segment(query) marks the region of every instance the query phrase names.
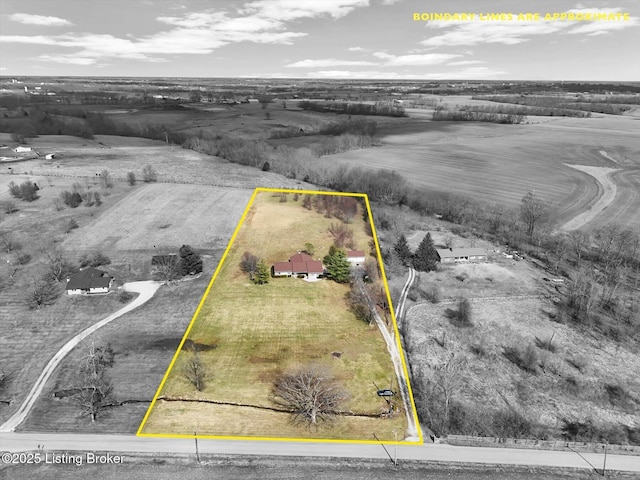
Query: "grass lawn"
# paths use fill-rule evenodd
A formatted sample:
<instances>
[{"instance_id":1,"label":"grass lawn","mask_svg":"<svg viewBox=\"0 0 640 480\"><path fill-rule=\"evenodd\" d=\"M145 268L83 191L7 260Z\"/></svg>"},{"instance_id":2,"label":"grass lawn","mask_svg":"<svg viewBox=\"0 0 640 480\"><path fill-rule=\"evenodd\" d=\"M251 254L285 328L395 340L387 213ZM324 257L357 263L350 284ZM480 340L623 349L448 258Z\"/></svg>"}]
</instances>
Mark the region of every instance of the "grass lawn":
<instances>
[{"instance_id":1,"label":"grass lawn","mask_svg":"<svg viewBox=\"0 0 640 480\"><path fill-rule=\"evenodd\" d=\"M324 257L333 241L327 230L330 224L341 221L303 208L300 201L283 203L270 192L261 192L257 196L188 336L189 340L209 347L199 353L206 363L209 374L204 390L198 393L180 372L183 359L179 356L161 392L162 396L254 405L267 408L276 406L271 397L272 384L279 374L300 365L317 364L328 367L348 392L349 399L342 409L365 414L380 414L386 405L376 394L374 383L387 388L394 376L392 363L381 335L376 328L356 319L349 309L345 297L351 287L326 280L311 283L295 278L273 278L267 285L253 285L239 267L240 257L247 250L271 263L285 260L309 242L315 246L315 257ZM313 429L291 423L289 414L246 407L232 407L158 400L141 433L191 434L196 428L200 435L225 435L271 437L325 438L371 440L373 431L381 438L393 439L393 429L405 432L406 418L400 414L391 419L340 416L332 424ZM363 218L358 214L351 223L357 247L365 250L369 237L365 234ZM334 358L333 352L341 352L339 358Z\"/></svg>"}]
</instances>

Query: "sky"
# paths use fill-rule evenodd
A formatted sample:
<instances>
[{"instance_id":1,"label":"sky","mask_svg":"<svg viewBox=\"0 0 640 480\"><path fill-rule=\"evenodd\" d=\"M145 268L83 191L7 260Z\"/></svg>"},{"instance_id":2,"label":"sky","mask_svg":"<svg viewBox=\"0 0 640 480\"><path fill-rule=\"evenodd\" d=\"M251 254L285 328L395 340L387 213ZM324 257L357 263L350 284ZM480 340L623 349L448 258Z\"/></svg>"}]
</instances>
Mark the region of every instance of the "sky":
<instances>
[{"instance_id":1,"label":"sky","mask_svg":"<svg viewBox=\"0 0 640 480\"><path fill-rule=\"evenodd\" d=\"M350 79L640 81L640 0L565 0L125 0L0 0L0 76L232 77ZM517 18L520 13L539 13L540 19ZM459 15L451 19L432 19L432 14ZM544 20L546 14L568 14L563 18ZM609 19L591 20L590 15L605 13ZM427 20L414 20L414 14L426 14Z\"/></svg>"}]
</instances>

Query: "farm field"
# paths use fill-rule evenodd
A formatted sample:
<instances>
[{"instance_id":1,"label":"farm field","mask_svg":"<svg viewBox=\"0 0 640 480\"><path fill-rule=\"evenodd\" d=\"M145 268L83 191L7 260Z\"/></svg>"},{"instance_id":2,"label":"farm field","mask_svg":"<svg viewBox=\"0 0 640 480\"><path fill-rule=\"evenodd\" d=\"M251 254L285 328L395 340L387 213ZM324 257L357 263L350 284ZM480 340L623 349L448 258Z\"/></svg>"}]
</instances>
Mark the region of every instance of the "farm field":
<instances>
[{"instance_id":1,"label":"farm field","mask_svg":"<svg viewBox=\"0 0 640 480\"><path fill-rule=\"evenodd\" d=\"M203 154L176 146L170 146L162 142L142 138L98 135L92 140L67 136L41 136L30 140L29 144L42 153L54 153L57 157L49 161L43 158L10 164L15 173L28 174L35 176L59 176L94 177L106 168L112 176L121 181L126 181L127 172L134 172L138 181L142 181L142 167L150 164L157 174L158 182L188 183L252 189L259 186L290 188L298 187L309 188L308 184L249 167L230 163L217 157ZM0 134L0 141L9 141L9 134ZM3 173L8 172L3 166Z\"/></svg>"},{"instance_id":2,"label":"farm field","mask_svg":"<svg viewBox=\"0 0 640 480\"><path fill-rule=\"evenodd\" d=\"M174 248L186 243L198 249L224 248L230 233L235 227L251 195L251 190L193 185L147 184L136 189L66 241L67 245L82 245L85 249L162 251L167 248Z\"/></svg>"},{"instance_id":3,"label":"farm field","mask_svg":"<svg viewBox=\"0 0 640 480\"><path fill-rule=\"evenodd\" d=\"M376 394L375 384L397 387L392 364L383 339L376 326L359 320L350 312L346 299L350 286L326 280L309 282L296 278L272 278L266 285L254 285L239 268L241 256L247 251L264 259L268 265L285 260L311 242L315 248L314 257L321 258L328 253L332 238L327 229L335 219L327 218L321 213L303 208L301 199L282 202L272 192L260 192L256 197L187 335L187 340L201 346L198 352L211 375L200 393L180 373L188 354L182 349L160 390L158 398L140 429L140 434L191 434L195 431L204 436L236 436L280 438L324 438L372 441L372 431L381 439L394 439L393 429L403 433L407 427L405 413L399 413L388 420L379 416L388 407ZM278 411L271 395L273 383L280 374L292 368L309 364L331 369L350 396L342 410L356 412L355 416L338 416L331 422L312 428L291 422L290 414ZM355 247L367 251L370 238L365 232L362 216L357 213L349 226L353 232ZM211 403L193 403L184 400L203 400Z\"/></svg>"},{"instance_id":4,"label":"farm field","mask_svg":"<svg viewBox=\"0 0 640 480\"><path fill-rule=\"evenodd\" d=\"M302 110L297 105L297 101L287 100L284 105L282 101L269 103L264 110L260 104L242 104L233 106L202 104L191 105L190 108L178 109L147 108L125 113L113 113L108 116L114 120L133 126L156 125L165 125L173 130L191 134L201 134L205 137L212 137L222 134L251 139L268 139L271 131L288 127L302 129L306 132L314 131L328 123L344 121L346 116L332 113L322 113ZM373 119L380 124L394 124L406 119L360 116L364 119Z\"/></svg>"},{"instance_id":5,"label":"farm field","mask_svg":"<svg viewBox=\"0 0 640 480\"><path fill-rule=\"evenodd\" d=\"M553 204L554 222L562 224L594 205L599 197L601 188L591 175L566 166L570 164L622 169L612 176L617 185L616 197L606 211L584 227L592 229L623 219L628 227L640 226L640 139L637 135L637 121L632 117L599 116L586 119L561 118L530 125L504 125L451 122L416 121L415 123L386 128L381 131L381 147L352 151L327 157L337 162L396 171L417 186L437 191L457 193L486 202L516 207L525 193L530 190Z\"/></svg>"}]
</instances>

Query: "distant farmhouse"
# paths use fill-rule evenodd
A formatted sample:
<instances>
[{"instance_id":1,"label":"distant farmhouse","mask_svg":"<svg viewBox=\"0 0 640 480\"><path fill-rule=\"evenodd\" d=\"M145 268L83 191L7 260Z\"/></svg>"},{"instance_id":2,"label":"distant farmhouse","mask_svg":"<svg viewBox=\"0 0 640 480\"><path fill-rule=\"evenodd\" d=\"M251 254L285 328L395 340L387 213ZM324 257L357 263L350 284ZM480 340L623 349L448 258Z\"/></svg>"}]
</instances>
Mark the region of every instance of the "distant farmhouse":
<instances>
[{"instance_id":1,"label":"distant farmhouse","mask_svg":"<svg viewBox=\"0 0 640 480\"><path fill-rule=\"evenodd\" d=\"M351 251L347 251L347 259L353 267L354 266L360 266L364 264L365 260L365 253L364 251L356 250L349 250Z\"/></svg>"},{"instance_id":2,"label":"distant farmhouse","mask_svg":"<svg viewBox=\"0 0 640 480\"><path fill-rule=\"evenodd\" d=\"M18 146L13 149L14 152L19 153L32 152L33 150L31 146Z\"/></svg>"},{"instance_id":3,"label":"distant farmhouse","mask_svg":"<svg viewBox=\"0 0 640 480\"><path fill-rule=\"evenodd\" d=\"M67 279L66 290L68 295L93 294L108 293L113 283L114 279L105 272L92 267L88 267L79 271L79 272Z\"/></svg>"},{"instance_id":4,"label":"distant farmhouse","mask_svg":"<svg viewBox=\"0 0 640 480\"><path fill-rule=\"evenodd\" d=\"M484 249L478 248L450 248L448 249L437 249L437 252L440 258L440 263L451 263L472 262L487 261L487 253Z\"/></svg>"},{"instance_id":5,"label":"distant farmhouse","mask_svg":"<svg viewBox=\"0 0 640 480\"><path fill-rule=\"evenodd\" d=\"M275 277L302 275L311 280L316 279L323 273L324 268L321 260L313 260L312 256L305 253L297 253L291 257L285 262L275 262L272 268L272 275Z\"/></svg>"}]
</instances>

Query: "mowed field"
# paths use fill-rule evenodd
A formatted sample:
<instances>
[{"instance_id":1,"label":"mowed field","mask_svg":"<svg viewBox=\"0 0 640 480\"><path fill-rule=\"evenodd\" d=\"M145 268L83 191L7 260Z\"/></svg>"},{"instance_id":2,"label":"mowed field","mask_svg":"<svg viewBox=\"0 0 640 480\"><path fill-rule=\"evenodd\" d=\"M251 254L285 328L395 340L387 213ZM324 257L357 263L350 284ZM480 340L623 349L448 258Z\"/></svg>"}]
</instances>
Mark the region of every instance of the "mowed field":
<instances>
[{"instance_id":1,"label":"mowed field","mask_svg":"<svg viewBox=\"0 0 640 480\"><path fill-rule=\"evenodd\" d=\"M594 205L601 193L601 188L591 175L566 166L572 164L621 169L610 177L616 182L617 192L612 204L584 228L591 229L621 221L630 227L640 226L640 139L637 119L630 117L602 116L587 119L559 118L533 124L509 125L456 122L435 122L420 120L416 122L382 129L382 147L347 152L329 157L336 161L371 168L394 170L415 185L437 191L455 193L491 203L517 207L523 195L528 191L533 191L553 205L553 221L560 225Z\"/></svg>"},{"instance_id":2,"label":"mowed field","mask_svg":"<svg viewBox=\"0 0 640 480\"><path fill-rule=\"evenodd\" d=\"M267 285L253 285L239 267L241 256L248 251L264 259L267 264L285 260L309 242L315 246L315 257L323 258L333 241L326 228L336 220L303 208L300 201L281 203L269 192L261 192L256 198L188 336L189 340L202 346L200 353L210 374L203 391L199 392L184 378L181 368L187 354L181 352L161 392L162 397L210 401L218 404L158 400L142 430L143 434L191 434L196 430L200 435L373 440L373 431L382 439L394 439L393 429L403 434L406 428L406 416L401 413L388 420L376 417L385 409L385 403L377 396L374 384L396 387L392 363L381 335L377 328L359 320L350 312L346 300L349 286L325 280L309 283L297 278L273 278ZM271 395L274 380L282 373L302 365L319 365L331 370L350 395L342 410L374 416L338 416L333 422L313 428L291 422L291 414L269 410L277 407ZM351 223L357 248L366 249L370 238L365 233L362 217L358 214Z\"/></svg>"},{"instance_id":3,"label":"mowed field","mask_svg":"<svg viewBox=\"0 0 640 480\"><path fill-rule=\"evenodd\" d=\"M161 252L168 248L174 248L186 243L195 248L209 249L214 246L221 247L229 238L229 233L234 230L253 192L248 189L227 188L193 185L148 184L139 187L66 241L67 245L81 245L87 249L128 250L144 250Z\"/></svg>"}]
</instances>

